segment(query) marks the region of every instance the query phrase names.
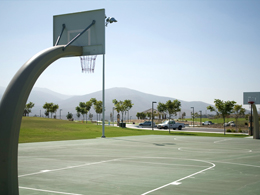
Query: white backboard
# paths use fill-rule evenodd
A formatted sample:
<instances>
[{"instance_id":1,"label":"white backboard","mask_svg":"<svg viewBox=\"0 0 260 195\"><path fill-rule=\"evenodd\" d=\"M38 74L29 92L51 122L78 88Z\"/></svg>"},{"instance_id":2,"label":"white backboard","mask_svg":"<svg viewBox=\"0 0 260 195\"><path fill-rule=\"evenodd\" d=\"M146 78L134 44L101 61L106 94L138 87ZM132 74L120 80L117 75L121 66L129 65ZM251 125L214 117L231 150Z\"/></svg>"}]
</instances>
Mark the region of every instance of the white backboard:
<instances>
[{"instance_id":1,"label":"white backboard","mask_svg":"<svg viewBox=\"0 0 260 195\"><path fill-rule=\"evenodd\" d=\"M253 101L255 105L256 104L260 104L260 92L244 92L243 95L243 104L248 105L249 103L247 102L252 101Z\"/></svg>"},{"instance_id":2,"label":"white backboard","mask_svg":"<svg viewBox=\"0 0 260 195\"><path fill-rule=\"evenodd\" d=\"M61 33L64 23L65 27L59 42L58 45L66 45L77 35L85 29L91 24L94 19L96 23L92 26L75 41L71 45L79 46L83 46L83 55L92 55L105 54L105 9L96 10L81 12L73 13L53 16L53 45L55 45L57 40Z\"/></svg>"}]
</instances>

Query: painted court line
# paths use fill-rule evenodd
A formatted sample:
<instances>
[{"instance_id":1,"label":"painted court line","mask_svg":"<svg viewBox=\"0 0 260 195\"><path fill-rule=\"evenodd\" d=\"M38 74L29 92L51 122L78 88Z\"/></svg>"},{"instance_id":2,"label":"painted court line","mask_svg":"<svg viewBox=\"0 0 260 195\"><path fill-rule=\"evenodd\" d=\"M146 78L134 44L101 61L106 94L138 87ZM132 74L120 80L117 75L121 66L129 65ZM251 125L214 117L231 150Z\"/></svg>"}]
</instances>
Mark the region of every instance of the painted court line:
<instances>
[{"instance_id":1,"label":"painted court line","mask_svg":"<svg viewBox=\"0 0 260 195\"><path fill-rule=\"evenodd\" d=\"M225 141L232 140L232 138L228 139L225 139L217 141L212 142L214 143L217 143Z\"/></svg>"},{"instance_id":2,"label":"painted court line","mask_svg":"<svg viewBox=\"0 0 260 195\"><path fill-rule=\"evenodd\" d=\"M176 166L184 166L199 167L205 167L207 166L192 165L177 164L165 163L157 163L153 162L139 161L126 160L128 159L124 160L119 160L122 161L132 162L139 163L152 164L157 165L161 165Z\"/></svg>"},{"instance_id":3,"label":"painted court line","mask_svg":"<svg viewBox=\"0 0 260 195\"><path fill-rule=\"evenodd\" d=\"M21 186L18 188L23 189L32 190L37 191L46 192L59 194L72 195L83 195L81 194L70 193L55 191L46 190L40 189L31 188L25 187L21 187Z\"/></svg>"},{"instance_id":4,"label":"painted court line","mask_svg":"<svg viewBox=\"0 0 260 195\"><path fill-rule=\"evenodd\" d=\"M228 162L220 161L213 161L219 163L230 164L242 166L246 166L251 167L260 168L260 166L256 165L245 164L237 163Z\"/></svg>"},{"instance_id":5,"label":"painted court line","mask_svg":"<svg viewBox=\"0 0 260 195\"><path fill-rule=\"evenodd\" d=\"M204 161L200 161L202 162L206 162L212 165L212 166L197 172L187 176L180 179L167 184L157 188L149 191L142 194L140 195L145 195L153 192L166 187L170 185L180 185L181 183L180 181L184 180L188 178L190 178L195 175L199 174L215 167L215 164L210 162ZM197 160L195 161L199 161L201 160ZM193 160L195 160L194 158Z\"/></svg>"},{"instance_id":6,"label":"painted court line","mask_svg":"<svg viewBox=\"0 0 260 195\"><path fill-rule=\"evenodd\" d=\"M38 172L27 174L21 175L17 177L20 177L30 176L33 175L40 174L44 173L57 171L70 169L75 168L86 166L100 164L114 161L121 160L119 159L111 159L113 160L102 161L98 162L88 163L83 164L74 166L70 166L62 168L50 170L42 170Z\"/></svg>"}]
</instances>

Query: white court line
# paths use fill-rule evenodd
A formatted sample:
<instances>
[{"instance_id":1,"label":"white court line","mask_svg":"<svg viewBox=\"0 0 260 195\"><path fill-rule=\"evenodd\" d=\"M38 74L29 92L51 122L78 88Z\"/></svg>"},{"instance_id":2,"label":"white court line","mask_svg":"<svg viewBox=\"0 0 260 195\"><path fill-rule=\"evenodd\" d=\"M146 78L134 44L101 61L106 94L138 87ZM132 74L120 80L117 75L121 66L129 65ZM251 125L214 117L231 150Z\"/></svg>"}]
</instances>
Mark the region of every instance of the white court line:
<instances>
[{"instance_id":1,"label":"white court line","mask_svg":"<svg viewBox=\"0 0 260 195\"><path fill-rule=\"evenodd\" d=\"M24 189L37 191L48 192L59 194L72 195L83 195L81 194L70 193L55 191L46 190L31 188L25 187L21 187L21 186L18 188Z\"/></svg>"},{"instance_id":2,"label":"white court line","mask_svg":"<svg viewBox=\"0 0 260 195\"><path fill-rule=\"evenodd\" d=\"M21 175L17 177L20 177L30 176L33 175L40 174L48 172L52 172L57 171L70 169L75 168L86 166L99 164L104 163L115 161L119 160L121 159L113 159L111 160L103 161L90 163L86 163L81 165L71 166L66 167L57 169L49 170L43 170L38 172L27 174Z\"/></svg>"},{"instance_id":3,"label":"white court line","mask_svg":"<svg viewBox=\"0 0 260 195\"><path fill-rule=\"evenodd\" d=\"M217 141L212 142L214 143L217 143L225 141L232 140L232 138L228 139L225 139Z\"/></svg>"},{"instance_id":4,"label":"white court line","mask_svg":"<svg viewBox=\"0 0 260 195\"><path fill-rule=\"evenodd\" d=\"M214 162L227 164L231 164L243 166L253 167L260 168L260 166L256 165L244 164L236 163L228 162L218 161L214 161Z\"/></svg>"},{"instance_id":5,"label":"white court line","mask_svg":"<svg viewBox=\"0 0 260 195\"><path fill-rule=\"evenodd\" d=\"M180 185L181 183L180 181L184 180L188 178L191 178L193 176L206 171L215 167L215 164L210 162L204 161L200 161L202 162L206 162L210 164L212 164L212 166L208 168L202 170L187 176L180 179L167 184L157 188L149 191L142 194L140 195L145 195L158 190L168 186L171 185ZM195 161L199 161L201 160L197 160ZM193 160L195 160L194 158Z\"/></svg>"},{"instance_id":6,"label":"white court line","mask_svg":"<svg viewBox=\"0 0 260 195\"><path fill-rule=\"evenodd\" d=\"M177 166L184 166L199 167L207 167L205 166L191 165L176 164L166 163L156 163L152 162L140 161L135 161L127 160L126 158L127 163L128 162L142 163L149 164L162 165ZM119 161L123 161L125 160L121 160Z\"/></svg>"}]
</instances>

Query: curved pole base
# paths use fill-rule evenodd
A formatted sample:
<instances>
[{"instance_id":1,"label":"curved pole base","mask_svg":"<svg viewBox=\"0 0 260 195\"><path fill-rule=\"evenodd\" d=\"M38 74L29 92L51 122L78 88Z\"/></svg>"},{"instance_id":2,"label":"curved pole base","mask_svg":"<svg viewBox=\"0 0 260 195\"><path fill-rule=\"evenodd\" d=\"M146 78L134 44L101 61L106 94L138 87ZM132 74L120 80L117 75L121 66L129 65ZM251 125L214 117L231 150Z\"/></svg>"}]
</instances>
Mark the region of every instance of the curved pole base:
<instances>
[{"instance_id":1,"label":"curved pole base","mask_svg":"<svg viewBox=\"0 0 260 195\"><path fill-rule=\"evenodd\" d=\"M82 47L74 46L69 46L63 52L64 45L57 46L52 47L42 51L35 55L24 64L18 71L15 75L12 80L9 84L2 98L0 105L0 194L11 195L17 195L19 194L17 162L18 148L19 135L21 122L24 109L26 102L33 87L35 83L38 78L47 67L53 62L62 57L71 56L82 56Z\"/></svg>"}]
</instances>

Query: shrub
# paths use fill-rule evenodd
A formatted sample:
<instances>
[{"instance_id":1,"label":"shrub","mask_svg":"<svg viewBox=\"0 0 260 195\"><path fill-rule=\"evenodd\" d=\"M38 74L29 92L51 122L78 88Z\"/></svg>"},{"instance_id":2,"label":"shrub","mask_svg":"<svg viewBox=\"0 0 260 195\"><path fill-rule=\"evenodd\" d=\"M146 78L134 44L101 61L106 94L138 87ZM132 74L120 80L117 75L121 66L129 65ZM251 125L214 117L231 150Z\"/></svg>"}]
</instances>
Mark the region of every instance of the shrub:
<instances>
[{"instance_id":1,"label":"shrub","mask_svg":"<svg viewBox=\"0 0 260 195\"><path fill-rule=\"evenodd\" d=\"M232 132L231 129L227 129L227 132Z\"/></svg>"}]
</instances>

